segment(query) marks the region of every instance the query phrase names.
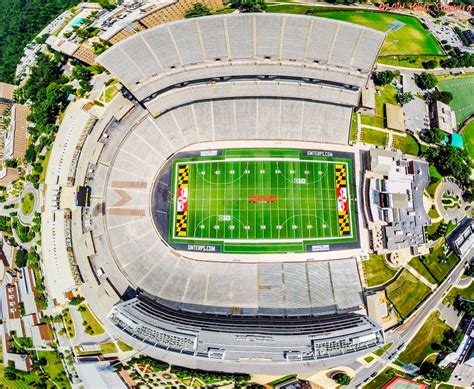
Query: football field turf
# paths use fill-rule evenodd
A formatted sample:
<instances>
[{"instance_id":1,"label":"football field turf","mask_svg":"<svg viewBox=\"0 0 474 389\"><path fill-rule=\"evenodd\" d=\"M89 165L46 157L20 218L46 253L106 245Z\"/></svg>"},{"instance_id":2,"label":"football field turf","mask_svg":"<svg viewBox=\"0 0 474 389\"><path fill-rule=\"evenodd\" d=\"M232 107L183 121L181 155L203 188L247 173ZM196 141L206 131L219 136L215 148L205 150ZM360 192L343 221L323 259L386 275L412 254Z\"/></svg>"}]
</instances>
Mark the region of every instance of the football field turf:
<instances>
[{"instance_id":1,"label":"football field turf","mask_svg":"<svg viewBox=\"0 0 474 389\"><path fill-rule=\"evenodd\" d=\"M265 149L265 156L258 152L249 155L248 151L242 154L235 150L227 150L225 156L217 158L202 157L191 160L175 160L173 167L173 181L174 193L172 197L171 238L174 242L223 244L227 251L272 251L274 244L291 251L305 251L304 243L322 244L350 242L355 240L354 207L351 195L352 163L351 159L310 157L297 150L271 152Z\"/></svg>"},{"instance_id":2,"label":"football field turf","mask_svg":"<svg viewBox=\"0 0 474 389\"><path fill-rule=\"evenodd\" d=\"M462 76L464 77L447 78L441 79L438 84L438 88L443 91L447 91L453 93L453 98L449 105L456 113L456 119L459 125L468 117L474 114L474 96L473 92L474 88L474 76Z\"/></svg>"}]
</instances>

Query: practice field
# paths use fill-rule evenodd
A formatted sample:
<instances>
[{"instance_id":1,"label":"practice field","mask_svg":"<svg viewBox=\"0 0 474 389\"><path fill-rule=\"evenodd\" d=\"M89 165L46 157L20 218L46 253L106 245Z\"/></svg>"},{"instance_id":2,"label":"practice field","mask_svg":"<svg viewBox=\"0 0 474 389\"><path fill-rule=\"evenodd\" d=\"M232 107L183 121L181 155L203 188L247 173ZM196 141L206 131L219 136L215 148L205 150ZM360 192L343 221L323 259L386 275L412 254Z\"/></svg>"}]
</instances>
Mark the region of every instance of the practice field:
<instances>
[{"instance_id":1,"label":"practice field","mask_svg":"<svg viewBox=\"0 0 474 389\"><path fill-rule=\"evenodd\" d=\"M447 91L453 93L453 99L449 104L451 108L455 111L458 124L462 123L469 116L474 114L474 76L470 76L466 77L459 77L448 79L443 79L439 81L438 88L443 91Z\"/></svg>"},{"instance_id":2,"label":"practice field","mask_svg":"<svg viewBox=\"0 0 474 389\"><path fill-rule=\"evenodd\" d=\"M409 16L378 12L327 12L317 13L316 16L324 17L358 24L388 33L380 54L381 56L394 55L442 55L443 53L435 38L426 30L416 18Z\"/></svg>"},{"instance_id":3,"label":"practice field","mask_svg":"<svg viewBox=\"0 0 474 389\"><path fill-rule=\"evenodd\" d=\"M312 251L306 245L317 245L317 251L324 245L355 242L357 238L354 217L355 207L352 196L352 159L312 156L298 150L261 150L227 150L220 157L204 157L175 160L173 164L172 195L170 225L170 240L180 243L207 244L218 244L224 252Z\"/></svg>"},{"instance_id":4,"label":"practice field","mask_svg":"<svg viewBox=\"0 0 474 389\"><path fill-rule=\"evenodd\" d=\"M474 121L471 121L464 129L462 133L463 141L464 139L464 146L468 153L471 158L474 159Z\"/></svg>"}]
</instances>

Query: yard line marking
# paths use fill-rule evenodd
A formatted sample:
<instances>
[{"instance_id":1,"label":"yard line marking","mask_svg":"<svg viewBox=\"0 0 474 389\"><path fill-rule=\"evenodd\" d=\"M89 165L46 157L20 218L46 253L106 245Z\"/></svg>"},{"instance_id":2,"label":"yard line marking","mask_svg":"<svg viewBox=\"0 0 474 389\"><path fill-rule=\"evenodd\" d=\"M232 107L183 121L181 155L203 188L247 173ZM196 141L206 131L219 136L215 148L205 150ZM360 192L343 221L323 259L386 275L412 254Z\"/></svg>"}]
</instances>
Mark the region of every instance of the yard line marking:
<instances>
[{"instance_id":1,"label":"yard line marking","mask_svg":"<svg viewBox=\"0 0 474 389\"><path fill-rule=\"evenodd\" d=\"M280 210L279 203L277 200L277 226L281 226L280 225ZM277 190L276 192L278 197L279 195L279 188L278 190L279 184L279 179L280 174L276 174L276 183ZM278 235L278 239L282 238L281 237L281 230L277 227ZM276 170L279 170L278 166L278 162L276 162Z\"/></svg>"},{"instance_id":2,"label":"yard line marking","mask_svg":"<svg viewBox=\"0 0 474 389\"><path fill-rule=\"evenodd\" d=\"M307 217L308 223L307 221L307 226L311 225L310 214L310 207L308 199L307 201L306 200L308 214ZM308 198L309 196L309 184L306 184L306 197ZM311 229L307 228L306 229L308 233L308 236L311 236ZM307 161L305 164L305 171L309 171Z\"/></svg>"}]
</instances>

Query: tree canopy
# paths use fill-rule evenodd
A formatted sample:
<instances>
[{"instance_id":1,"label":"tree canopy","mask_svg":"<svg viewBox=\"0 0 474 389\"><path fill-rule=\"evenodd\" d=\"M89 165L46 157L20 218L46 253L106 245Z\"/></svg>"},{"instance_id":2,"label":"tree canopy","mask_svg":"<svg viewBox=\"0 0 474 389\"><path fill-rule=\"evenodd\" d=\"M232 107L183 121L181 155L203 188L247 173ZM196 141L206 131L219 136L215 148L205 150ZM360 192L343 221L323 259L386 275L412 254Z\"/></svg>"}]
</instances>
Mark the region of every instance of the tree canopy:
<instances>
[{"instance_id":1,"label":"tree canopy","mask_svg":"<svg viewBox=\"0 0 474 389\"><path fill-rule=\"evenodd\" d=\"M437 365L430 362L424 362L420 369L420 373L427 379L431 381L444 382L448 381L451 375L451 369L447 368L443 368Z\"/></svg>"},{"instance_id":2,"label":"tree canopy","mask_svg":"<svg viewBox=\"0 0 474 389\"><path fill-rule=\"evenodd\" d=\"M448 104L452 101L453 97L452 93L448 91L440 91L434 90L436 91L433 91L430 97L433 101L440 101L446 104Z\"/></svg>"},{"instance_id":3,"label":"tree canopy","mask_svg":"<svg viewBox=\"0 0 474 389\"><path fill-rule=\"evenodd\" d=\"M334 381L340 385L349 385L351 381L351 379L348 375L344 373L339 373L341 374L336 374L333 378Z\"/></svg>"},{"instance_id":4,"label":"tree canopy","mask_svg":"<svg viewBox=\"0 0 474 389\"><path fill-rule=\"evenodd\" d=\"M437 85L438 81L436 77L432 74L424 72L420 74L415 76L415 81L419 88L426 90L434 88Z\"/></svg>"},{"instance_id":5,"label":"tree canopy","mask_svg":"<svg viewBox=\"0 0 474 389\"><path fill-rule=\"evenodd\" d=\"M446 135L445 134L441 129L434 127L422 133L421 137L425 142L434 144L439 143L443 141Z\"/></svg>"},{"instance_id":6,"label":"tree canopy","mask_svg":"<svg viewBox=\"0 0 474 389\"><path fill-rule=\"evenodd\" d=\"M185 14L185 18L192 18L204 16L211 15L211 10L207 7L201 3L194 3L192 8Z\"/></svg>"},{"instance_id":7,"label":"tree canopy","mask_svg":"<svg viewBox=\"0 0 474 389\"><path fill-rule=\"evenodd\" d=\"M399 76L400 73L397 71L386 70L384 71L376 72L374 75L374 80L375 84L380 85L386 85L392 82L394 78Z\"/></svg>"},{"instance_id":8,"label":"tree canopy","mask_svg":"<svg viewBox=\"0 0 474 389\"><path fill-rule=\"evenodd\" d=\"M2 11L0 15L0 81L12 83L14 81L14 77L16 66L22 56L24 47L53 19L69 8L78 4L82 0L0 0L0 7Z\"/></svg>"},{"instance_id":9,"label":"tree canopy","mask_svg":"<svg viewBox=\"0 0 474 389\"><path fill-rule=\"evenodd\" d=\"M42 53L37 54L37 62L24 86L16 92L18 99L22 102L28 100L31 102L31 112L29 119L35 123L35 127L29 129L34 144L42 133L48 134L56 131L56 120L58 115L62 108L66 105L69 94L73 93L74 89L71 85L67 85L68 79L62 73L62 68L61 57L50 57L48 54ZM30 159L31 156L26 156Z\"/></svg>"},{"instance_id":10,"label":"tree canopy","mask_svg":"<svg viewBox=\"0 0 474 389\"><path fill-rule=\"evenodd\" d=\"M232 8L240 9L239 10L239 11L244 13L253 12L257 13L265 11L267 6L265 2L265 0L231 0L231 4Z\"/></svg>"},{"instance_id":11,"label":"tree canopy","mask_svg":"<svg viewBox=\"0 0 474 389\"><path fill-rule=\"evenodd\" d=\"M410 92L405 92L401 93L398 93L396 97L398 103L402 106L403 106L413 100L414 98L413 94Z\"/></svg>"},{"instance_id":12,"label":"tree canopy","mask_svg":"<svg viewBox=\"0 0 474 389\"><path fill-rule=\"evenodd\" d=\"M430 148L425 151L424 155L431 164L434 164L439 173L445 176L451 176L455 177L462 182L465 186L470 186L470 177L472 169L470 160L465 150L458 149L448 145L442 145L436 148Z\"/></svg>"}]
</instances>

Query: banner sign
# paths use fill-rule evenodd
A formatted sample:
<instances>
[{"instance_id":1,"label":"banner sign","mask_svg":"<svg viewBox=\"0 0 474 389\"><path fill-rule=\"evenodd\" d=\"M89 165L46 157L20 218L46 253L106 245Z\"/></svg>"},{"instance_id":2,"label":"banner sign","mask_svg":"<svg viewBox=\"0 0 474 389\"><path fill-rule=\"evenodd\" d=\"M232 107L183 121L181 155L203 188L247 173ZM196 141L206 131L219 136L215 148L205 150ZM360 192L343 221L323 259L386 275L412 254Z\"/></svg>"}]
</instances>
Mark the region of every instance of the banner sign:
<instances>
[{"instance_id":1,"label":"banner sign","mask_svg":"<svg viewBox=\"0 0 474 389\"><path fill-rule=\"evenodd\" d=\"M349 208L347 190L347 177L346 166L342 164L336 164L335 168L336 170L336 195L338 206L338 213L339 235L341 236L350 234Z\"/></svg>"},{"instance_id":2,"label":"banner sign","mask_svg":"<svg viewBox=\"0 0 474 389\"><path fill-rule=\"evenodd\" d=\"M188 185L189 181L189 164L184 165L178 165L178 174L176 210L175 230L177 237L187 237L187 223L188 207L189 189Z\"/></svg>"}]
</instances>

